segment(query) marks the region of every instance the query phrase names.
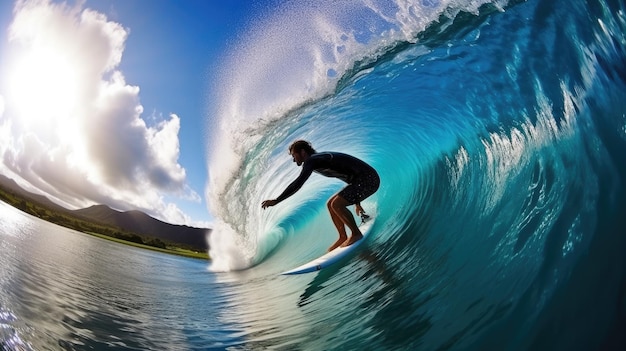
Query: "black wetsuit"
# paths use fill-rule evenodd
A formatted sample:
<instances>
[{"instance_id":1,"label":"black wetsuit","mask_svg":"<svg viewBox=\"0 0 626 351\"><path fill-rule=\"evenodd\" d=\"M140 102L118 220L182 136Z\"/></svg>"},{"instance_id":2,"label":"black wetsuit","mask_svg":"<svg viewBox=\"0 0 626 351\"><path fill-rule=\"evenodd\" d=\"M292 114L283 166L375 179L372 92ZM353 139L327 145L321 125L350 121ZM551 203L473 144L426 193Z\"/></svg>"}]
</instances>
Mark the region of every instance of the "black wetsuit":
<instances>
[{"instance_id":1,"label":"black wetsuit","mask_svg":"<svg viewBox=\"0 0 626 351\"><path fill-rule=\"evenodd\" d=\"M340 179L349 184L337 194L352 204L357 204L374 193L378 189L380 182L379 177L375 169L363 161L357 158L346 154L335 152L320 152L311 155L302 165L302 170L297 179L292 182L276 200L280 202L292 195L300 189L313 172L321 174L328 177L332 177Z\"/></svg>"}]
</instances>

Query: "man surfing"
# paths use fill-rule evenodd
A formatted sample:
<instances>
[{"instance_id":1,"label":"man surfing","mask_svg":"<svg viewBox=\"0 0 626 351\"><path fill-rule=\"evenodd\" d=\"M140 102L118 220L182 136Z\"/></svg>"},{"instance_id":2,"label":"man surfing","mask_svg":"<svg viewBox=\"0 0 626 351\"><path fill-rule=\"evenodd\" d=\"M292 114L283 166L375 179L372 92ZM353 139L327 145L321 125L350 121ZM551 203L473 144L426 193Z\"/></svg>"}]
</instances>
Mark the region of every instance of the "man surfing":
<instances>
[{"instance_id":1,"label":"man surfing","mask_svg":"<svg viewBox=\"0 0 626 351\"><path fill-rule=\"evenodd\" d=\"M351 205L356 205L356 214L360 216L366 214L359 203L376 192L379 187L380 179L375 169L360 159L343 153L333 152L317 152L307 140L297 140L290 145L289 152L297 166L302 166L301 174L275 199L262 201L262 209L274 206L297 192L314 171L327 177L332 177L340 179L349 184L328 200L327 205L332 220L339 234L339 238L328 250L329 252L338 247L348 246L360 240L363 236L354 218L347 207ZM347 238L346 226L351 230L351 237Z\"/></svg>"}]
</instances>

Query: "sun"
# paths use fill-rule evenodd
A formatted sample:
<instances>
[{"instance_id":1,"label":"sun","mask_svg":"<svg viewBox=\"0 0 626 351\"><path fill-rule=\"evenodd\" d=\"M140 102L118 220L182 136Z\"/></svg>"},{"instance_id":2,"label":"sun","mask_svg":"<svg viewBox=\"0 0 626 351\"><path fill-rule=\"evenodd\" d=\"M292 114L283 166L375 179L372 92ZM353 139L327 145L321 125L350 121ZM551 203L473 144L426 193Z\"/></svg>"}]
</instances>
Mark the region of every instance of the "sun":
<instances>
[{"instance_id":1,"label":"sun","mask_svg":"<svg viewBox=\"0 0 626 351\"><path fill-rule=\"evenodd\" d=\"M13 113L25 128L44 129L50 131L55 130L74 119L79 103L81 91L81 87L79 75L80 63L61 48L48 45L49 46L29 47L16 54L9 69L6 100L7 107L11 107Z\"/></svg>"}]
</instances>

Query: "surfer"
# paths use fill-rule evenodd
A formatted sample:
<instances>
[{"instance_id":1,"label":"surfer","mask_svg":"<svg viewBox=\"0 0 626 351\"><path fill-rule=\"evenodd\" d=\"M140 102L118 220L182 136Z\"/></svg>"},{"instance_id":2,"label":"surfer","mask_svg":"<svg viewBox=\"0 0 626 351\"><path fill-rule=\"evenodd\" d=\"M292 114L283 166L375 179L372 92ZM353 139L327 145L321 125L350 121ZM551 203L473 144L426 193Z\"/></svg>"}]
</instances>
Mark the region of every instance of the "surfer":
<instances>
[{"instance_id":1,"label":"surfer","mask_svg":"<svg viewBox=\"0 0 626 351\"><path fill-rule=\"evenodd\" d=\"M333 177L345 181L348 185L328 200L327 205L332 220L339 234L339 239L327 251L331 251L340 246L344 247L353 244L363 237L354 218L347 207L355 204L356 215L361 216L365 214L360 202L376 192L380 183L379 176L375 169L363 161L353 156L337 152L317 152L307 140L297 140L290 145L289 152L297 166L302 166L301 174L275 199L262 201L262 209L273 206L289 197L298 191L314 171L327 177ZM346 226L351 230L351 237L347 238Z\"/></svg>"}]
</instances>

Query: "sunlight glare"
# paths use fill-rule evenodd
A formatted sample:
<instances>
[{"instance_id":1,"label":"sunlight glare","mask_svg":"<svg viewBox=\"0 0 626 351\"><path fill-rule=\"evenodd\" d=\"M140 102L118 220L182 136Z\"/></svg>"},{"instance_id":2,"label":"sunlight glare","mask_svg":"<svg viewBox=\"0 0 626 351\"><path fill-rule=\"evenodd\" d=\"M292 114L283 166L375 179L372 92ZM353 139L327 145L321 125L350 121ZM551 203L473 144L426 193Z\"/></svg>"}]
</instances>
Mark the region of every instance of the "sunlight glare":
<instances>
[{"instance_id":1,"label":"sunlight glare","mask_svg":"<svg viewBox=\"0 0 626 351\"><path fill-rule=\"evenodd\" d=\"M79 62L68 54L63 52L61 48L51 46L42 48L33 47L17 57L10 72L9 83L9 92L6 103L11 105L22 124L27 128L47 129L51 128L59 133L59 128L64 128L73 118L79 103L80 96Z\"/></svg>"}]
</instances>

